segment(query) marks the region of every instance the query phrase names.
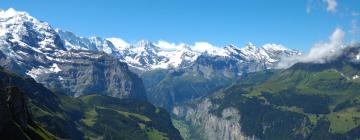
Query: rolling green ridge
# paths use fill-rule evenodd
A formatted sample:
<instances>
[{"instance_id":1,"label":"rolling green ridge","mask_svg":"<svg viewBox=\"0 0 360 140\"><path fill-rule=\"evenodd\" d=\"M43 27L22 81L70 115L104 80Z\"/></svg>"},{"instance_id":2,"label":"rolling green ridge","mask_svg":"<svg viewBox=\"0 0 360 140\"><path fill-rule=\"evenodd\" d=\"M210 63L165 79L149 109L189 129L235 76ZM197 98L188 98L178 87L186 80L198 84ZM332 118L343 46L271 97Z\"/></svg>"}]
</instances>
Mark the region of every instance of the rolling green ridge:
<instances>
[{"instance_id":1,"label":"rolling green ridge","mask_svg":"<svg viewBox=\"0 0 360 140\"><path fill-rule=\"evenodd\" d=\"M58 138L53 135L34 122L30 114L25 106L26 102L24 99L24 94L15 87L9 87L5 89L1 88L0 89L0 133L1 139L28 140L53 140Z\"/></svg>"},{"instance_id":2,"label":"rolling green ridge","mask_svg":"<svg viewBox=\"0 0 360 140\"><path fill-rule=\"evenodd\" d=\"M26 100L26 105L31 115L30 115L34 123L25 132L21 130L11 130L11 134L18 135L24 135L25 139L29 135L27 131L34 132L45 139L94 139L107 139L152 140L165 139L173 140L182 139L178 131L172 125L169 114L163 109L155 107L149 103L142 101L127 99L122 99L96 94L84 96L77 98L66 96L60 93L55 94L30 78L20 77L4 69L0 69L0 88L3 90L10 86L16 87L23 93ZM28 139L39 139L31 137Z\"/></svg>"},{"instance_id":3,"label":"rolling green ridge","mask_svg":"<svg viewBox=\"0 0 360 140\"><path fill-rule=\"evenodd\" d=\"M345 61L335 61L328 64L310 64L300 63L295 65L290 69L271 72L262 72L250 74L235 84L221 91L210 96L211 101L220 106L212 109L212 113L216 114L220 116L223 109L230 107L234 107L239 110L241 117L240 124L245 135L250 136L254 135L261 139L353 139L360 138L360 104L360 86L359 79L351 78L355 75L360 73L359 65Z\"/></svg>"}]
</instances>

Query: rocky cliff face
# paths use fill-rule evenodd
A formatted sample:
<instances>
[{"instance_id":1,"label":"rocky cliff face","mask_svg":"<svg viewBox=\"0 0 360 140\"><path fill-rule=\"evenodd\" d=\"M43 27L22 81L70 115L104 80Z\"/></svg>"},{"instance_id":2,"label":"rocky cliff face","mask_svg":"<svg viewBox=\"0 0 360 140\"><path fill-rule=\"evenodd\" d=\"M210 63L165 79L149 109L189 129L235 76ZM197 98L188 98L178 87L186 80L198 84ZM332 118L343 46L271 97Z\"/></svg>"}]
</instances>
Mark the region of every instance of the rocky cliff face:
<instances>
[{"instance_id":1,"label":"rocky cliff face","mask_svg":"<svg viewBox=\"0 0 360 140\"><path fill-rule=\"evenodd\" d=\"M200 129L201 132L203 132L204 139L213 140L253 140L258 139L252 136L246 136L241 132L240 117L238 110L234 108L229 108L223 109L222 114L221 112L221 117L214 115L210 113L211 108L218 106L212 103L209 99L205 99L198 104L192 107L190 106L177 106L173 108L173 113L176 117L181 119Z\"/></svg>"},{"instance_id":2,"label":"rocky cliff face","mask_svg":"<svg viewBox=\"0 0 360 140\"><path fill-rule=\"evenodd\" d=\"M83 51L72 51L57 56L56 59L60 59L63 61L58 61L48 68L32 68L27 74L31 75L38 81L46 86L69 95L77 97L83 95L93 94L95 93L107 95L120 98L130 98L146 100L145 90L141 79L135 74L130 71L125 63L120 62L116 59L106 54L102 53L95 54L91 52ZM80 53L84 53L81 55L75 55Z\"/></svg>"},{"instance_id":3,"label":"rocky cliff face","mask_svg":"<svg viewBox=\"0 0 360 140\"><path fill-rule=\"evenodd\" d=\"M200 73L206 77L210 78L211 76L215 74L223 76L228 78L232 78L240 76L247 73L254 72L267 69L269 65L266 65L265 61L249 61L251 62L243 61L239 61L233 58L227 57L211 56L203 55L198 57L194 64L191 68L191 70Z\"/></svg>"}]
</instances>

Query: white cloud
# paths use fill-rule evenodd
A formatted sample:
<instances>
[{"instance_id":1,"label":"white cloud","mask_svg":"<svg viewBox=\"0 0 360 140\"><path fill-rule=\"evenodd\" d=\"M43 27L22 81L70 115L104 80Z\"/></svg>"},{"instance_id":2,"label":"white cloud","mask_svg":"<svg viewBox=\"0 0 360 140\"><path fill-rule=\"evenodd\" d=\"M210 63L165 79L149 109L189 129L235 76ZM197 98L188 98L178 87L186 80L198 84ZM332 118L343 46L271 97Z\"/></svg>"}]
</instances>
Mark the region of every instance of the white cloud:
<instances>
[{"instance_id":1,"label":"white cloud","mask_svg":"<svg viewBox=\"0 0 360 140\"><path fill-rule=\"evenodd\" d=\"M353 34L354 34L358 33L357 20L353 19L351 22L351 31L349 31Z\"/></svg>"},{"instance_id":2,"label":"white cloud","mask_svg":"<svg viewBox=\"0 0 360 140\"><path fill-rule=\"evenodd\" d=\"M195 44L190 48L194 51L200 53L207 52L209 54L219 56L227 56L227 54L225 50L215 46L207 42L195 42Z\"/></svg>"},{"instance_id":3,"label":"white cloud","mask_svg":"<svg viewBox=\"0 0 360 140\"><path fill-rule=\"evenodd\" d=\"M313 1L309 0L307 5L306 6L306 13L310 14L312 9L311 10L312 6L312 2Z\"/></svg>"},{"instance_id":4,"label":"white cloud","mask_svg":"<svg viewBox=\"0 0 360 140\"><path fill-rule=\"evenodd\" d=\"M203 52L207 51L216 50L217 48L217 47L207 42L195 42L195 44L190 48L193 50L197 52L203 53Z\"/></svg>"},{"instance_id":5,"label":"white cloud","mask_svg":"<svg viewBox=\"0 0 360 140\"><path fill-rule=\"evenodd\" d=\"M352 12L352 16L354 16L355 17L360 15L360 13L358 12Z\"/></svg>"},{"instance_id":6,"label":"white cloud","mask_svg":"<svg viewBox=\"0 0 360 140\"><path fill-rule=\"evenodd\" d=\"M360 31L357 24L357 20L353 19L351 22L351 28L350 32L352 35L352 39L351 44L352 44L356 43L358 35L360 34Z\"/></svg>"},{"instance_id":7,"label":"white cloud","mask_svg":"<svg viewBox=\"0 0 360 140\"><path fill-rule=\"evenodd\" d=\"M336 0L324 0L325 3L326 1L327 7L327 11L330 12L336 12L336 9L338 4Z\"/></svg>"},{"instance_id":8,"label":"white cloud","mask_svg":"<svg viewBox=\"0 0 360 140\"><path fill-rule=\"evenodd\" d=\"M187 46L183 43L177 44L174 43L170 43L166 41L161 40L159 41L155 44L155 45L165 50L172 51L180 49L185 46Z\"/></svg>"},{"instance_id":9,"label":"white cloud","mask_svg":"<svg viewBox=\"0 0 360 140\"><path fill-rule=\"evenodd\" d=\"M320 43L316 43L309 53L302 61L303 62L307 62L324 63L337 57L342 48L344 41L345 33L342 29L338 28L332 33L332 34L329 39L330 39L329 42Z\"/></svg>"},{"instance_id":10,"label":"white cloud","mask_svg":"<svg viewBox=\"0 0 360 140\"><path fill-rule=\"evenodd\" d=\"M106 40L110 41L118 50L123 50L130 46L131 45L122 39L118 38L107 38Z\"/></svg>"},{"instance_id":11,"label":"white cloud","mask_svg":"<svg viewBox=\"0 0 360 140\"><path fill-rule=\"evenodd\" d=\"M306 11L306 13L310 14L311 12L311 7L309 6L307 6Z\"/></svg>"},{"instance_id":12,"label":"white cloud","mask_svg":"<svg viewBox=\"0 0 360 140\"><path fill-rule=\"evenodd\" d=\"M313 0L308 0L308 2L306 8L306 13L309 14L311 13L313 6Z\"/></svg>"},{"instance_id":13,"label":"white cloud","mask_svg":"<svg viewBox=\"0 0 360 140\"><path fill-rule=\"evenodd\" d=\"M282 59L278 65L278 68L287 68L298 62L313 63L325 63L337 58L342 52L342 51L344 44L345 33L342 29L338 28L335 29L335 30L329 38L329 41L327 42L316 43L310 50L309 53L303 56L298 56L287 58Z\"/></svg>"},{"instance_id":14,"label":"white cloud","mask_svg":"<svg viewBox=\"0 0 360 140\"><path fill-rule=\"evenodd\" d=\"M306 9L306 13L309 14L314 10L321 7L326 7L326 11L332 13L334 13L338 11L338 1L336 0L308 0L307 2Z\"/></svg>"}]
</instances>

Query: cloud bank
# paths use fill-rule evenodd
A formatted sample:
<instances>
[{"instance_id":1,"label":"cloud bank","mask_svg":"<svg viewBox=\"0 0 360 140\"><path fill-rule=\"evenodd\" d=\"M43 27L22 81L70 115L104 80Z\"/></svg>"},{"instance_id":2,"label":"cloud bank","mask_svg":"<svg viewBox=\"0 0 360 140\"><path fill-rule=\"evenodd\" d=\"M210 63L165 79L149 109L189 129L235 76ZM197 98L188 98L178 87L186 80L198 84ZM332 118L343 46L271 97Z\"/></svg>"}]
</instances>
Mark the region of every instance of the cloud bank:
<instances>
[{"instance_id":1,"label":"cloud bank","mask_svg":"<svg viewBox=\"0 0 360 140\"><path fill-rule=\"evenodd\" d=\"M310 49L309 53L302 56L288 57L281 60L278 65L277 68L286 68L290 67L296 63L300 62L307 63L325 63L335 59L339 56L340 56L344 47L344 43L345 33L341 28L336 28L329 38L328 42L323 42L317 43Z\"/></svg>"}]
</instances>

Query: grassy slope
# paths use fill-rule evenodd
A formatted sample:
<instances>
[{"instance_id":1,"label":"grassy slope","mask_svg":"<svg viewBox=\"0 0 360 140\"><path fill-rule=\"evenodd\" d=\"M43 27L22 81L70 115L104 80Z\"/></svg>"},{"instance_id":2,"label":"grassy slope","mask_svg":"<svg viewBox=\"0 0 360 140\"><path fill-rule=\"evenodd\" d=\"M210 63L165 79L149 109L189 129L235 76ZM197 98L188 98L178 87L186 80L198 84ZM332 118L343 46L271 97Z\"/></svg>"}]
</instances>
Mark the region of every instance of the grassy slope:
<instances>
[{"instance_id":1,"label":"grassy slope","mask_svg":"<svg viewBox=\"0 0 360 140\"><path fill-rule=\"evenodd\" d=\"M105 133L111 129L122 130L123 134L127 134L136 133L136 136L144 136L151 140L154 139L180 139L179 134L176 129L174 129L167 113L165 110L155 107L148 103L130 100L122 100L115 98L97 95L90 95L88 96L80 97L80 100L85 103L87 107L83 109L86 113L85 117L81 121L87 126L98 128L105 127L104 131L98 131L99 134ZM124 139L135 139L135 136L127 137L119 137L117 138ZM139 139L144 139L143 137L139 137ZM118 124L115 127L114 124ZM110 135L116 135L116 133Z\"/></svg>"},{"instance_id":2,"label":"grassy slope","mask_svg":"<svg viewBox=\"0 0 360 140\"><path fill-rule=\"evenodd\" d=\"M351 100L360 96L360 84L349 78L343 75L339 72L335 70L325 70L320 72L310 73L302 71L295 71L291 73L287 73L273 78L267 82L261 85L253 92L249 95L259 97L265 97L266 101L276 105L276 107L280 107L284 110L291 111L307 115L312 119L312 122L316 122L320 119L327 119L330 123L330 131L334 133L345 133L358 126L359 122L358 118L360 115L358 111L359 107L358 105L350 106L338 111L334 111L334 108L340 104ZM313 117L313 116L321 113L320 117ZM287 76L286 80L282 78ZM284 99L289 101L280 101ZM272 94L269 96L266 94ZM275 100L271 99L275 97ZM293 103L286 103L291 102Z\"/></svg>"},{"instance_id":3,"label":"grassy slope","mask_svg":"<svg viewBox=\"0 0 360 140\"><path fill-rule=\"evenodd\" d=\"M11 80L12 86L16 86L22 91L24 91L28 101L28 106L37 125L30 127L31 132L47 139L54 135L63 139L116 139L142 140L151 139L181 139L181 136L171 123L170 117L164 109L157 108L147 102L131 100L123 100L116 98L106 96L92 95L81 97L77 99L59 94L55 94L29 78L24 78L2 69L0 69L0 85L6 87ZM47 131L52 133L53 134L47 133Z\"/></svg>"},{"instance_id":4,"label":"grassy slope","mask_svg":"<svg viewBox=\"0 0 360 140\"><path fill-rule=\"evenodd\" d=\"M238 108L242 116L241 122L246 135L255 135L263 139L283 139L287 137L294 139L314 139L320 137L330 139L352 139L360 137L360 136L354 132L358 132L360 128L360 86L359 79L352 79L353 75L360 73L356 67L346 65L337 69L330 68L313 70L295 68L269 74L263 73L251 74L234 85L229 87L222 91L211 96L212 101L220 105L219 108L213 109L213 113L220 115L222 109L230 106L234 106ZM260 132L264 124L269 126L269 131Z\"/></svg>"}]
</instances>

